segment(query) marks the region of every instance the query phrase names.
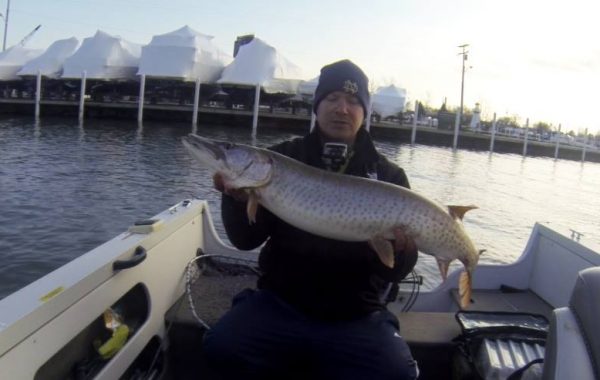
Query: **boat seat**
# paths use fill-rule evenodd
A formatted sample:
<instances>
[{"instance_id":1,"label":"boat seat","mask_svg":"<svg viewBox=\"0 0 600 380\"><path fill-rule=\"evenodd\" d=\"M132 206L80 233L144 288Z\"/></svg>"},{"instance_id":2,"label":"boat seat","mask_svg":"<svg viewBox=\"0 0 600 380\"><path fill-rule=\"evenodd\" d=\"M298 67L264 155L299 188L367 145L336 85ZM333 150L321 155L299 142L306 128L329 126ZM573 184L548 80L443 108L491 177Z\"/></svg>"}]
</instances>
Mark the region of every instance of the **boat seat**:
<instances>
[{"instance_id":1,"label":"boat seat","mask_svg":"<svg viewBox=\"0 0 600 380\"><path fill-rule=\"evenodd\" d=\"M400 331L405 341L411 345L434 346L441 345L448 346L452 345L452 340L461 334L461 330L454 313L437 313L433 312L429 313L421 312L404 312L397 315L400 325Z\"/></svg>"},{"instance_id":2,"label":"boat seat","mask_svg":"<svg viewBox=\"0 0 600 380\"><path fill-rule=\"evenodd\" d=\"M543 375L543 380L568 379L586 380L591 379L600 379L600 334L598 334L598 324L600 320L600 266L582 270L579 274L572 292L568 307L556 309L551 318L550 329L546 345L546 353L544 358Z\"/></svg>"},{"instance_id":3,"label":"boat seat","mask_svg":"<svg viewBox=\"0 0 600 380\"><path fill-rule=\"evenodd\" d=\"M551 318L553 309L550 305L533 292L529 290L516 290L512 289L508 290L502 289L495 290L491 289L474 289L472 293L470 306L468 308L469 311L478 311L519 312L543 315L547 320ZM458 289L452 289L452 296L457 305L460 305L459 300Z\"/></svg>"},{"instance_id":4,"label":"boat seat","mask_svg":"<svg viewBox=\"0 0 600 380\"><path fill-rule=\"evenodd\" d=\"M456 345L452 340L461 334L461 330L454 313L416 312L403 312L396 314L400 325L400 333L409 346L414 359L419 363L420 375L420 379L442 379L447 377L447 375L453 371L453 359L456 352Z\"/></svg>"}]
</instances>

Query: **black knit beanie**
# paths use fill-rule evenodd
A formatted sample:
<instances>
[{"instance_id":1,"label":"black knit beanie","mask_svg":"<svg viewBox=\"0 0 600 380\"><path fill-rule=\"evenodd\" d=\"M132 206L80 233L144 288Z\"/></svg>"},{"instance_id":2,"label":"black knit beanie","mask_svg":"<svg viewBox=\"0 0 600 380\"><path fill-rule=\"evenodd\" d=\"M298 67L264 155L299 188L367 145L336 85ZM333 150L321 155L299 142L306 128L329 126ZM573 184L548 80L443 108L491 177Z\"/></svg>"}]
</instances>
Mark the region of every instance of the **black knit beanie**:
<instances>
[{"instance_id":1,"label":"black knit beanie","mask_svg":"<svg viewBox=\"0 0 600 380\"><path fill-rule=\"evenodd\" d=\"M349 60L341 60L325 66L321 70L318 85L315 91L313 105L313 111L316 113L318 106L322 99L326 97L329 93L336 91L343 91L355 95L359 100L363 108L365 117L369 106L370 96L368 89L368 78L359 67Z\"/></svg>"}]
</instances>

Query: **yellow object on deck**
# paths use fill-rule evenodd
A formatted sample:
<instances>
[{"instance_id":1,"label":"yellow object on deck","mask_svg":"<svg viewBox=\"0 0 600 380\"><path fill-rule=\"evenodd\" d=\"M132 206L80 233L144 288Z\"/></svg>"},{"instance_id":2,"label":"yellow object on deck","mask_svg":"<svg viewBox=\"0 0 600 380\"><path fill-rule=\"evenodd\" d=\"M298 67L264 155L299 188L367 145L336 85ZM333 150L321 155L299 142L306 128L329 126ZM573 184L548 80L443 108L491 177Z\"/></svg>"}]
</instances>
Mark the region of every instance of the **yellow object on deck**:
<instances>
[{"instance_id":1,"label":"yellow object on deck","mask_svg":"<svg viewBox=\"0 0 600 380\"><path fill-rule=\"evenodd\" d=\"M112 337L103 344L98 348L98 352L103 359L109 359L116 355L126 342L129 334L129 330L128 326L122 324L114 330Z\"/></svg>"}]
</instances>

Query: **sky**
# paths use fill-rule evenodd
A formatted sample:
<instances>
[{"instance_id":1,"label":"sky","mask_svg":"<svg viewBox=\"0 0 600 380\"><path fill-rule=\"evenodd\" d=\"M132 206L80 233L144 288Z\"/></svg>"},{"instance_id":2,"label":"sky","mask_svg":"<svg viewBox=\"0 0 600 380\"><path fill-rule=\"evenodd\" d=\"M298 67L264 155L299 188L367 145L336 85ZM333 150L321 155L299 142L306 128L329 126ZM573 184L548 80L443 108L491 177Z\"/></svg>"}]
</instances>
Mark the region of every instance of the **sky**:
<instances>
[{"instance_id":1,"label":"sky","mask_svg":"<svg viewBox=\"0 0 600 380\"><path fill-rule=\"evenodd\" d=\"M460 105L462 61L458 45L469 44L465 75L464 106L470 108L480 102L483 120L491 120L493 115L515 117L524 125L528 118L530 126L539 121L562 127L561 131L600 133L600 120L598 116L600 80L600 1L596 0L333 0L214 0L210 2L198 0L11 0L6 47L17 44L38 25L43 25L26 43L26 47L44 49L58 39L77 37L80 41L100 30L143 45L149 43L152 36L167 33L186 25L202 33L214 36L214 44L232 55L234 41L238 35L253 34L277 49L285 57L302 68L306 79L315 78L323 65L346 58L360 65L370 78L372 88L393 84L406 89L412 105L416 99L437 108L445 101L450 108ZM5 18L7 0L0 0L0 11Z\"/></svg>"}]
</instances>

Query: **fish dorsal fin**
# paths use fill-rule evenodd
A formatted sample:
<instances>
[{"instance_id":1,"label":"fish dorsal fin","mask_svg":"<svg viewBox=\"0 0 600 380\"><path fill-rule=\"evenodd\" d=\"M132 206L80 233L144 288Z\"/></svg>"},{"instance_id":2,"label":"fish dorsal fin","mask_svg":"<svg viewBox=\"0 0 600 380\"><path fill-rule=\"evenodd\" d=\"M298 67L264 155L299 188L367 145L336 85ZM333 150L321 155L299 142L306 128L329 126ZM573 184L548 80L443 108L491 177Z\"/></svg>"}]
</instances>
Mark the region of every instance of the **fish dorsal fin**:
<instances>
[{"instance_id":1,"label":"fish dorsal fin","mask_svg":"<svg viewBox=\"0 0 600 380\"><path fill-rule=\"evenodd\" d=\"M455 219L459 219L462 220L464 216L465 213L473 209L477 209L479 207L472 205L468 206L464 206L448 205L448 211L451 216Z\"/></svg>"}]
</instances>

